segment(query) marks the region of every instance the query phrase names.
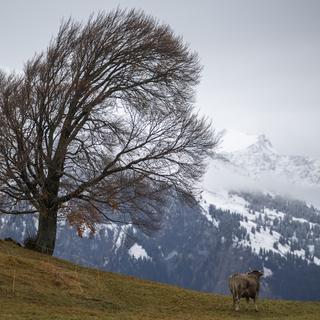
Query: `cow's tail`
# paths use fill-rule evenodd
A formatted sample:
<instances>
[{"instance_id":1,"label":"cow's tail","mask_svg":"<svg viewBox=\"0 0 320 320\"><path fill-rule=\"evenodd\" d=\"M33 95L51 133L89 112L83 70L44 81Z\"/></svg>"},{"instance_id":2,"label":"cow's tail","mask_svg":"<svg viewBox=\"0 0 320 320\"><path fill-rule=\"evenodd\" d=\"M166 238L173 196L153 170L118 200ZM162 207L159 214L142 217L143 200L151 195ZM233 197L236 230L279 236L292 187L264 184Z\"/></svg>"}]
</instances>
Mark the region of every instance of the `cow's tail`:
<instances>
[{"instance_id":1,"label":"cow's tail","mask_svg":"<svg viewBox=\"0 0 320 320\"><path fill-rule=\"evenodd\" d=\"M229 278L229 288L232 294L235 295L237 291L236 280L235 282L232 276Z\"/></svg>"},{"instance_id":2,"label":"cow's tail","mask_svg":"<svg viewBox=\"0 0 320 320\"><path fill-rule=\"evenodd\" d=\"M235 299L239 300L240 299L239 294L239 289L236 281L233 281L233 284L232 289L234 293L233 293L235 297Z\"/></svg>"}]
</instances>

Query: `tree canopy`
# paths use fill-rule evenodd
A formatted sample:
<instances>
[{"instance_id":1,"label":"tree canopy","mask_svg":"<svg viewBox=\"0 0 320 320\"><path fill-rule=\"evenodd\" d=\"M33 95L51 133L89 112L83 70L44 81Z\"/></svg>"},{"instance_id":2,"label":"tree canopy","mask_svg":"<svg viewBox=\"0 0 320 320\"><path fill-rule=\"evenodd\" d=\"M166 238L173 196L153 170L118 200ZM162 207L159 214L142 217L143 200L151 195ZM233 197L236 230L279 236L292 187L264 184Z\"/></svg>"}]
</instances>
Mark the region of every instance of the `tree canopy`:
<instances>
[{"instance_id":1,"label":"tree canopy","mask_svg":"<svg viewBox=\"0 0 320 320\"><path fill-rule=\"evenodd\" d=\"M159 209L155 204L164 199L164 192L173 189L179 194L187 196L192 194L195 184L204 173L206 156L216 147L217 139L209 123L194 112L194 101L195 87L198 83L201 69L198 57L168 26L159 24L155 19L135 10L129 11L118 10L90 17L87 23L78 23L70 19L62 23L58 33L44 52L37 54L26 63L22 75L0 73L0 211L5 214L39 213L39 227L37 237L37 247L43 252L53 253L58 215L68 217L74 224L103 219L129 222L146 227L151 226Z\"/></svg>"}]
</instances>

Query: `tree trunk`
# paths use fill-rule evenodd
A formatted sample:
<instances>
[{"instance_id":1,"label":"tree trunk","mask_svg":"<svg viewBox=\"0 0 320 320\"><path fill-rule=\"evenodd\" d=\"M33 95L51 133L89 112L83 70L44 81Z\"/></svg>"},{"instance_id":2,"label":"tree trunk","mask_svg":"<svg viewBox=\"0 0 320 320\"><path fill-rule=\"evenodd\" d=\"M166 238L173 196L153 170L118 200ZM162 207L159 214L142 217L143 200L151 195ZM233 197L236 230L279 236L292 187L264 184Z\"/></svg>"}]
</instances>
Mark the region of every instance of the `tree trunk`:
<instances>
[{"instance_id":1,"label":"tree trunk","mask_svg":"<svg viewBox=\"0 0 320 320\"><path fill-rule=\"evenodd\" d=\"M39 214L39 220L37 236L36 241L36 250L46 254L52 255L54 250L56 238L57 228L57 209L51 209L46 212Z\"/></svg>"}]
</instances>

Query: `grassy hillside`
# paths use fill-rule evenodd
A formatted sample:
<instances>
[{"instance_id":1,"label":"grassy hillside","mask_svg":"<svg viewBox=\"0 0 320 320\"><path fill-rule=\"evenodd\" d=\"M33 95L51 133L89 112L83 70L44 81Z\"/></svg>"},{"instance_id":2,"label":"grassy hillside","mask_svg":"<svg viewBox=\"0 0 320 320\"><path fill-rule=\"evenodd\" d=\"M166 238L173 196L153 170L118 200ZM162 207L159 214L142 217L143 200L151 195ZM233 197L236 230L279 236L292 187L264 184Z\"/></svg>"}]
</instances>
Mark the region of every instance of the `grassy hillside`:
<instances>
[{"instance_id":1,"label":"grassy hillside","mask_svg":"<svg viewBox=\"0 0 320 320\"><path fill-rule=\"evenodd\" d=\"M238 314L232 310L231 297L201 293L152 282L144 281L131 277L80 267L62 260L56 259L21 248L9 242L0 241L0 319L10 320L21 319L40 320L53 319L73 320L78 319L119 319L123 320L150 319L154 320L159 319L185 320L200 319L220 320L225 319L319 319L320 311L320 303L308 303L264 300L260 302L260 312L255 314L252 304L247 312L244 307Z\"/></svg>"}]
</instances>

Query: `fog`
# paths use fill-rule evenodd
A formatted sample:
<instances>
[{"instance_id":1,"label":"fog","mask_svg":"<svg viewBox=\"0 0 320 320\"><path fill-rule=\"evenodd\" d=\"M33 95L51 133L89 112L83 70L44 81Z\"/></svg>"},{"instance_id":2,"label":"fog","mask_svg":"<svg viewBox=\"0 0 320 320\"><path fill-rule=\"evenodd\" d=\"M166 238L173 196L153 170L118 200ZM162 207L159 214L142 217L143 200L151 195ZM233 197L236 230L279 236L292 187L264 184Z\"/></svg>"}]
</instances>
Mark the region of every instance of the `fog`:
<instances>
[{"instance_id":1,"label":"fog","mask_svg":"<svg viewBox=\"0 0 320 320\"><path fill-rule=\"evenodd\" d=\"M211 162L209 166L203 182L204 188L209 191L215 192L215 190L223 189L237 191L260 192L265 192L290 198L304 201L308 204L320 209L320 187L312 186L295 185L284 177L278 176L269 172L254 178L247 175L236 172L233 167L217 160Z\"/></svg>"}]
</instances>

